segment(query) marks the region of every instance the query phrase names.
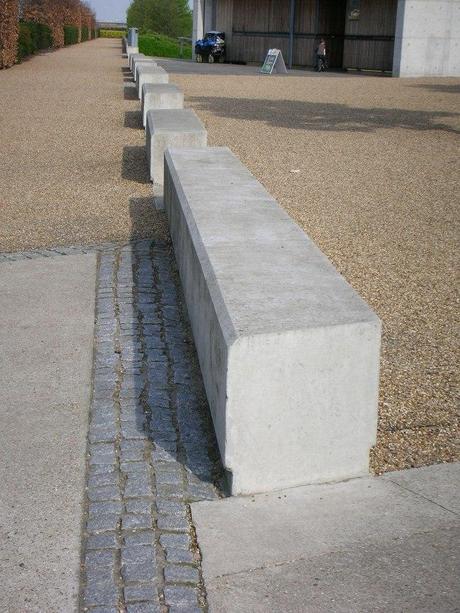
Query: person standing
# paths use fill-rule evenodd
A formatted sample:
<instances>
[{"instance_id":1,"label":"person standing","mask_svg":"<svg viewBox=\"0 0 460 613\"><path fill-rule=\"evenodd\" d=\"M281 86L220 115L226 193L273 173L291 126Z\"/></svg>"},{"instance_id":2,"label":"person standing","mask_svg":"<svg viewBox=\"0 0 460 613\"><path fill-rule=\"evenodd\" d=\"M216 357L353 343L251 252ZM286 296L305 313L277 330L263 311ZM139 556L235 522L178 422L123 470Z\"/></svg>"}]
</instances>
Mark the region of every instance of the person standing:
<instances>
[{"instance_id":1,"label":"person standing","mask_svg":"<svg viewBox=\"0 0 460 613\"><path fill-rule=\"evenodd\" d=\"M325 68L326 66L326 55L327 57L326 43L325 41L322 37L316 51L316 70L319 71L321 66L322 62Z\"/></svg>"}]
</instances>

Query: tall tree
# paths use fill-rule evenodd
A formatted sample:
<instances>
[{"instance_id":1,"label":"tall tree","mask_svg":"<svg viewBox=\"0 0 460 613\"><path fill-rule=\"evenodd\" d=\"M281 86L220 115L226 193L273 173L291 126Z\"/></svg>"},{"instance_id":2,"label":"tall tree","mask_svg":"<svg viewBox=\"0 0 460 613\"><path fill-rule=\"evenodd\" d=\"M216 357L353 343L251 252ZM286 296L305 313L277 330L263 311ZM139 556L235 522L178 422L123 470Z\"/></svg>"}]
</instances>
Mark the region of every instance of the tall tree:
<instances>
[{"instance_id":1,"label":"tall tree","mask_svg":"<svg viewBox=\"0 0 460 613\"><path fill-rule=\"evenodd\" d=\"M192 15L187 0L133 0L127 12L127 22L129 27L136 27L143 31L147 31L165 34L172 37L183 36L191 36L192 28Z\"/></svg>"}]
</instances>

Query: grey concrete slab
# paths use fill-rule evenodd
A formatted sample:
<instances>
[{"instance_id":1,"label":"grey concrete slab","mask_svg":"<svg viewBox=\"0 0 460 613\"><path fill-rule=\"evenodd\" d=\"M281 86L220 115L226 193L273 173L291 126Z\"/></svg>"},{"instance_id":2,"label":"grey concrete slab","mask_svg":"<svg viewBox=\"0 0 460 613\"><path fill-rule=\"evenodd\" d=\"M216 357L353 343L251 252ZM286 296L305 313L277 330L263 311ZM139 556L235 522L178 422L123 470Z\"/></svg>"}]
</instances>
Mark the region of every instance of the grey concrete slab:
<instances>
[{"instance_id":1,"label":"grey concrete slab","mask_svg":"<svg viewBox=\"0 0 460 613\"><path fill-rule=\"evenodd\" d=\"M238 494L266 491L309 483L333 481L368 474L369 450L376 442L380 325L378 318L309 238L227 148L173 149L172 142L165 154L164 201L198 355L223 463L231 477L231 493ZM155 113L169 113L165 111L149 111L148 120Z\"/></svg>"},{"instance_id":2,"label":"grey concrete slab","mask_svg":"<svg viewBox=\"0 0 460 613\"><path fill-rule=\"evenodd\" d=\"M134 80L137 81L137 72L140 65L145 66L147 66L156 67L157 65L156 61L151 58L147 57L142 57L144 58L134 58L132 63L133 69L132 69Z\"/></svg>"},{"instance_id":3,"label":"grey concrete slab","mask_svg":"<svg viewBox=\"0 0 460 613\"><path fill-rule=\"evenodd\" d=\"M442 464L426 467L422 467L410 470L390 472L383 475L382 478L389 480L440 505L447 509L460 514L460 472L458 464L455 463L451 464Z\"/></svg>"},{"instance_id":4,"label":"grey concrete slab","mask_svg":"<svg viewBox=\"0 0 460 613\"><path fill-rule=\"evenodd\" d=\"M146 58L145 54L141 53L131 53L129 56L128 60L129 62L129 67L133 73L133 65L135 60L139 58Z\"/></svg>"},{"instance_id":5,"label":"grey concrete slab","mask_svg":"<svg viewBox=\"0 0 460 613\"><path fill-rule=\"evenodd\" d=\"M192 514L202 555L202 568L211 612L328 611L454 611L459 600L458 567L460 521L458 515L388 479L379 477L367 477L341 483L306 486L267 494L192 504ZM460 471L460 464L425 469L425 482L433 481L424 491L432 490L437 482L452 479L452 503L458 504L460 489L455 487ZM417 472L405 470L405 483L411 485L412 474L415 484L420 478Z\"/></svg>"},{"instance_id":6,"label":"grey concrete slab","mask_svg":"<svg viewBox=\"0 0 460 613\"><path fill-rule=\"evenodd\" d=\"M96 254L40 258L0 264L0 420L0 542L0 610L5 611L36 611L59 612L76 610L79 582L80 547L86 454L86 435L91 382L96 268Z\"/></svg>"},{"instance_id":7,"label":"grey concrete slab","mask_svg":"<svg viewBox=\"0 0 460 613\"><path fill-rule=\"evenodd\" d=\"M451 613L457 612L460 599L458 576L458 558L460 554L458 532L452 529L444 529L402 538L396 537L383 546L367 545L350 547L346 550L256 570L252 572L218 578L206 584L210 613L269 613L280 611L294 613Z\"/></svg>"},{"instance_id":8,"label":"grey concrete slab","mask_svg":"<svg viewBox=\"0 0 460 613\"><path fill-rule=\"evenodd\" d=\"M184 94L176 85L167 83L169 84L147 84L143 85L142 103L143 126L146 127L146 118L148 110L165 109L183 109Z\"/></svg>"},{"instance_id":9,"label":"grey concrete slab","mask_svg":"<svg viewBox=\"0 0 460 613\"><path fill-rule=\"evenodd\" d=\"M164 155L167 147L182 148L199 148L206 147L207 141L207 131L193 109L177 109L157 109L148 111L146 117L146 148L151 180L158 185L163 185L164 177Z\"/></svg>"},{"instance_id":10,"label":"grey concrete slab","mask_svg":"<svg viewBox=\"0 0 460 613\"><path fill-rule=\"evenodd\" d=\"M169 76L163 68L159 66L155 66L147 64L142 64L137 67L136 78L137 89L139 100L143 101L142 100L142 89L144 84L149 83L160 84L169 82Z\"/></svg>"},{"instance_id":11,"label":"grey concrete slab","mask_svg":"<svg viewBox=\"0 0 460 613\"><path fill-rule=\"evenodd\" d=\"M128 63L130 67L131 65L131 57L139 54L139 49L138 47L130 46L128 45L126 49L126 54L128 59Z\"/></svg>"}]
</instances>

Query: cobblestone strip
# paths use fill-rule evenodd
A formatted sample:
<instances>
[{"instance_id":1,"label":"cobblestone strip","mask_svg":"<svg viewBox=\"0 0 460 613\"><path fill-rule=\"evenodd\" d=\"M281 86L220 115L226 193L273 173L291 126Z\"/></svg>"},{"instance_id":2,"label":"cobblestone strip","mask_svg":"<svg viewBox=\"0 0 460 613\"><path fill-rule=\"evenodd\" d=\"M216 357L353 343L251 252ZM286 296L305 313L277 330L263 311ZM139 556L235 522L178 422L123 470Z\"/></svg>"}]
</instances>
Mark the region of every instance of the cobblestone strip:
<instances>
[{"instance_id":1,"label":"cobblestone strip","mask_svg":"<svg viewBox=\"0 0 460 613\"><path fill-rule=\"evenodd\" d=\"M198 549L189 506L190 501L218 498L222 475L208 409L182 304L181 293L168 245L145 240L130 245L103 251L99 257L93 396L89 430L86 528L84 535L82 567L82 609L97 613L191 612L207 610Z\"/></svg>"}]
</instances>

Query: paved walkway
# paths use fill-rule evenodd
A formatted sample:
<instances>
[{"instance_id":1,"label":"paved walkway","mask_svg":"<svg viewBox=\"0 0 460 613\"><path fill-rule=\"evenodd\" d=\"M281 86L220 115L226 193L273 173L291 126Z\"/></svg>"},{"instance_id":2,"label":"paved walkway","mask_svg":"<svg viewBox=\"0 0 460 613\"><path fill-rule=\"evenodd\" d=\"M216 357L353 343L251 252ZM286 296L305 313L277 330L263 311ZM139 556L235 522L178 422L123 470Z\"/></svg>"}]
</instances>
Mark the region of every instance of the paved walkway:
<instances>
[{"instance_id":1,"label":"paved walkway","mask_svg":"<svg viewBox=\"0 0 460 613\"><path fill-rule=\"evenodd\" d=\"M95 253L62 257L38 257L10 262L0 262L0 386L0 611L10 613L36 612L59 613L76 610L79 588L82 505L86 469L85 454L91 382L96 272L96 257Z\"/></svg>"},{"instance_id":2,"label":"paved walkway","mask_svg":"<svg viewBox=\"0 0 460 613\"><path fill-rule=\"evenodd\" d=\"M192 512L203 557L203 570L210 611L214 613L263 613L283 611L291 613L453 613L459 611L460 589L458 578L460 550L460 463L427 467L333 484L301 487L253 497L231 498L216 502L201 502L192 505Z\"/></svg>"}]
</instances>

